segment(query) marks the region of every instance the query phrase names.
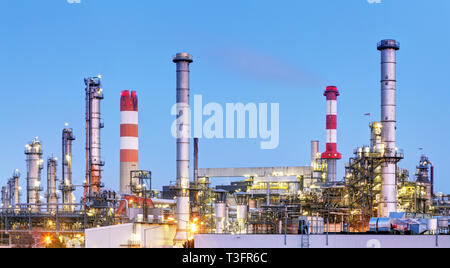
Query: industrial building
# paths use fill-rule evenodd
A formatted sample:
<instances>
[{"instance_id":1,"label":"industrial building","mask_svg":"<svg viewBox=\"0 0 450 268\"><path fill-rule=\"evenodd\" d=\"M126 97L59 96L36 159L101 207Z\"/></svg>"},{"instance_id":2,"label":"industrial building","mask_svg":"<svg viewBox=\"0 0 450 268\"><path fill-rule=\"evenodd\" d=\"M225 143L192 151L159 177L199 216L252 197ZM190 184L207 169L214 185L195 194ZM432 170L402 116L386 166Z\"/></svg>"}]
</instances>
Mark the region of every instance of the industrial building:
<instances>
[{"instance_id":1,"label":"industrial building","mask_svg":"<svg viewBox=\"0 0 450 268\"><path fill-rule=\"evenodd\" d=\"M85 180L83 185L74 185L72 177L72 143L76 142L74 131L66 125L62 132L62 158L48 157L47 162L47 182L45 194L41 182L44 145L37 137L26 146L27 175L26 202L21 203L20 174L17 170L2 188L0 219L0 241L11 246L45 247L48 236L68 247L217 247L221 245L249 247L363 247L373 240L374 233L382 233L386 245L394 245L392 241L401 241L399 245L412 246L421 244L433 246L434 236L443 236L435 246L450 247L449 232L450 202L449 195L434 192L434 167L430 156L422 156L414 173L400 167L404 152L396 146L396 53L401 47L397 41L389 39L378 43L377 48L381 54L381 119L369 124L367 135L370 146L358 146L345 164L345 175L341 180L337 175L337 167L343 155L338 151L338 95L346 89L327 85L323 94L326 99L326 145L322 154L318 140L311 141L310 162L302 166L198 168L201 140L193 138L193 155L194 169L190 168L191 155L190 150L191 139L189 113L189 69L194 60L188 53L178 53L172 59L176 67L176 183L164 187L162 193L152 188L152 173L148 170L142 170L139 163L138 106L137 92L125 90L120 94L120 164L120 190L106 191L102 174L103 168L112 168L101 160L101 132L103 126L100 105L103 98L102 76L85 78L86 122L86 151ZM213 186L215 178L233 178L234 182L229 185ZM83 188L83 196L76 200L74 192L77 187ZM61 177L58 181L58 166L61 166ZM390 234L403 234L400 238Z\"/></svg>"}]
</instances>

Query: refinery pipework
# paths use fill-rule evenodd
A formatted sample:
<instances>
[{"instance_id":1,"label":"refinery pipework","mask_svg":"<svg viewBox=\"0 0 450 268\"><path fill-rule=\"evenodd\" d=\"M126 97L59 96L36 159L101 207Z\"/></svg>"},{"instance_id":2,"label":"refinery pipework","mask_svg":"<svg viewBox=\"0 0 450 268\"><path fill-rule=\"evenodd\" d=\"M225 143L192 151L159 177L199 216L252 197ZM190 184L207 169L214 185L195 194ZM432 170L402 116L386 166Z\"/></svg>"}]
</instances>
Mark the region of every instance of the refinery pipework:
<instances>
[{"instance_id":1,"label":"refinery pipework","mask_svg":"<svg viewBox=\"0 0 450 268\"><path fill-rule=\"evenodd\" d=\"M193 57L187 53L177 53L173 60L176 65L177 74L176 97L177 120L176 125L177 138L176 142L177 146L177 187L178 191L177 198L177 207L176 211L177 225L177 229L174 241L174 246L180 246L188 240L190 214L189 195L189 178L190 170L189 166L190 158L189 150L190 142L190 115L189 92L189 66L193 61Z\"/></svg>"},{"instance_id":2,"label":"refinery pipework","mask_svg":"<svg viewBox=\"0 0 450 268\"><path fill-rule=\"evenodd\" d=\"M104 124L101 121L100 102L103 98L101 83L101 77L100 75L96 77L85 78L86 92L86 182L85 199L89 200L91 198L99 194L102 186L101 177L102 167L104 164L101 160L101 154L100 131Z\"/></svg>"},{"instance_id":3,"label":"refinery pipework","mask_svg":"<svg viewBox=\"0 0 450 268\"><path fill-rule=\"evenodd\" d=\"M26 145L25 153L27 160L27 203L31 205L29 205L29 209L33 212L39 212L40 210L41 197L40 194L42 190L41 181L41 172L43 168L42 149L41 143L37 137L33 141Z\"/></svg>"},{"instance_id":4,"label":"refinery pipework","mask_svg":"<svg viewBox=\"0 0 450 268\"><path fill-rule=\"evenodd\" d=\"M127 90L121 92L120 109L120 182L120 193L132 194L132 187L136 185L138 182L136 178L131 183L131 171L135 171L138 170L139 153L138 132L138 101L136 91L131 91L131 96L129 91Z\"/></svg>"},{"instance_id":5,"label":"refinery pipework","mask_svg":"<svg viewBox=\"0 0 450 268\"><path fill-rule=\"evenodd\" d=\"M75 139L72 128L67 128L68 125L66 123L66 128L63 129L62 136L62 176L61 180L60 189L62 193L62 203L67 204L71 204L75 202L75 199L73 193L75 189L73 185L72 176L72 143ZM64 211L73 210L73 207L68 206L64 206Z\"/></svg>"},{"instance_id":6,"label":"refinery pipework","mask_svg":"<svg viewBox=\"0 0 450 268\"><path fill-rule=\"evenodd\" d=\"M396 153L396 70L396 51L400 48L399 43L394 40L383 40L378 43L377 49L381 52L381 115L382 131L381 138L384 145L384 150L385 160L382 164L382 184L380 206L380 217L389 217L390 213L397 211L396 167L395 159Z\"/></svg>"},{"instance_id":7,"label":"refinery pipework","mask_svg":"<svg viewBox=\"0 0 450 268\"><path fill-rule=\"evenodd\" d=\"M337 96L339 96L339 92L336 86L328 86L323 94L326 98L326 130L327 136L326 145L326 151L320 155L322 159L326 159L327 163L327 182L336 182L336 168L337 160L342 158L341 154L337 152Z\"/></svg>"}]
</instances>

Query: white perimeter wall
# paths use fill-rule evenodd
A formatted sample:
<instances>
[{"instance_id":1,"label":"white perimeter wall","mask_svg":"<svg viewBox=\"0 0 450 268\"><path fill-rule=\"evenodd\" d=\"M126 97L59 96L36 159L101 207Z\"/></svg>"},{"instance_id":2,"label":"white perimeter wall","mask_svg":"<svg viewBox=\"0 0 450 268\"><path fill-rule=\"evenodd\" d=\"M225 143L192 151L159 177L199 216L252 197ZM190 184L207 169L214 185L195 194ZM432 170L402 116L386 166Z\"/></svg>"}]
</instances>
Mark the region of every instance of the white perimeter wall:
<instances>
[{"instance_id":1,"label":"white perimeter wall","mask_svg":"<svg viewBox=\"0 0 450 268\"><path fill-rule=\"evenodd\" d=\"M310 235L310 248L369 248L373 247L390 248L436 248L436 236L408 236L400 235L396 236L390 235L328 235L328 247L326 244L326 235ZM301 235L287 235L286 246L284 243L284 235L225 235L201 234L195 236L195 247L198 248L301 248ZM438 236L438 247L443 248L450 248L450 236Z\"/></svg>"},{"instance_id":2,"label":"white perimeter wall","mask_svg":"<svg viewBox=\"0 0 450 268\"><path fill-rule=\"evenodd\" d=\"M176 231L176 225L142 224L138 224L133 228L134 223L130 223L128 224L115 225L104 227L94 228L85 230L85 234L86 248L121 248L126 247L130 240L135 241L141 247L154 248L173 247L173 241ZM133 234L133 230L135 230L135 234Z\"/></svg>"},{"instance_id":3,"label":"white perimeter wall","mask_svg":"<svg viewBox=\"0 0 450 268\"><path fill-rule=\"evenodd\" d=\"M123 245L128 244L130 238L133 231L133 224L131 223L129 224L125 224L103 227L88 229L85 230L85 244L86 248L119 248Z\"/></svg>"}]
</instances>

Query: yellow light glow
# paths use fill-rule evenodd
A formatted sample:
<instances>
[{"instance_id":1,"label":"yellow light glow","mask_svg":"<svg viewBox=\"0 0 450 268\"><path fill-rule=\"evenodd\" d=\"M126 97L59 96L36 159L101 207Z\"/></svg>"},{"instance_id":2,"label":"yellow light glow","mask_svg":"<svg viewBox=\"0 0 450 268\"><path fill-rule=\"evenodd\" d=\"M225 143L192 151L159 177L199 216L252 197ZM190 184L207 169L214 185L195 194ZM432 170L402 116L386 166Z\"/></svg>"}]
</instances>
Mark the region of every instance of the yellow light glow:
<instances>
[{"instance_id":1,"label":"yellow light glow","mask_svg":"<svg viewBox=\"0 0 450 268\"><path fill-rule=\"evenodd\" d=\"M196 224L192 223L190 226L191 233L196 233L198 230L198 226Z\"/></svg>"},{"instance_id":2,"label":"yellow light glow","mask_svg":"<svg viewBox=\"0 0 450 268\"><path fill-rule=\"evenodd\" d=\"M44 242L48 245L51 244L52 240L53 239L49 236L45 236L44 238Z\"/></svg>"}]
</instances>

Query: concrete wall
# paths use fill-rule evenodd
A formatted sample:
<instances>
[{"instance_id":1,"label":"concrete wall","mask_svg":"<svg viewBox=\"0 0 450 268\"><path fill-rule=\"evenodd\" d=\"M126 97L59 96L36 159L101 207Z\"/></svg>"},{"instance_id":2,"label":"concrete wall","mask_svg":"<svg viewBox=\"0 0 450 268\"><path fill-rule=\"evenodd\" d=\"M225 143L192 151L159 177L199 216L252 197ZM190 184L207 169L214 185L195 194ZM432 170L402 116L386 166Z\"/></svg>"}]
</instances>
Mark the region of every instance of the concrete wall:
<instances>
[{"instance_id":1,"label":"concrete wall","mask_svg":"<svg viewBox=\"0 0 450 268\"><path fill-rule=\"evenodd\" d=\"M85 230L86 248L124 248L131 243L140 247L154 248L171 247L173 246L173 241L176 231L176 225L144 224L137 223L137 224L130 223L128 224L115 225L104 227L94 228Z\"/></svg>"},{"instance_id":2,"label":"concrete wall","mask_svg":"<svg viewBox=\"0 0 450 268\"><path fill-rule=\"evenodd\" d=\"M129 224L115 225L111 226L95 228L85 230L85 244L86 248L119 248L124 246L128 244L130 239L133 232L133 224L131 223Z\"/></svg>"},{"instance_id":3,"label":"concrete wall","mask_svg":"<svg viewBox=\"0 0 450 268\"><path fill-rule=\"evenodd\" d=\"M402 236L380 235L328 235L328 247L326 244L326 235L310 235L310 248L370 248L374 247L389 248L436 248L436 236ZM284 235L225 235L201 234L195 236L195 247L198 248L301 248L301 235L287 235L286 246L284 243ZM450 248L450 236L439 236L438 241L438 247L443 248Z\"/></svg>"}]
</instances>

